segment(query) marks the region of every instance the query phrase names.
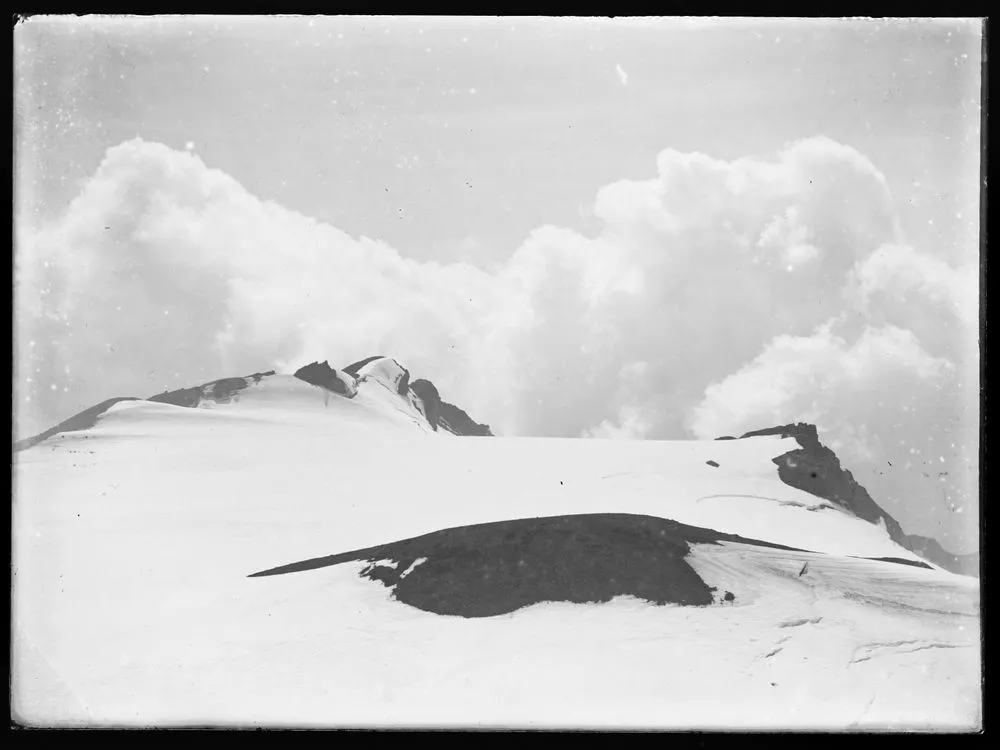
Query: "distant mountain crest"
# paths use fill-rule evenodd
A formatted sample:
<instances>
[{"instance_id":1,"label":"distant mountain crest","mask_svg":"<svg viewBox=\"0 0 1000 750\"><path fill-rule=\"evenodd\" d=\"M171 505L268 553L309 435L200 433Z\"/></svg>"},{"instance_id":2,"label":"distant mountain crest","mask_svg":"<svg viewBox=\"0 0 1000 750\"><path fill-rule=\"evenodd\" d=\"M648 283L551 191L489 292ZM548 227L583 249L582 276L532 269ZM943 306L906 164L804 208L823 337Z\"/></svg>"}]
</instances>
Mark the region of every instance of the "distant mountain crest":
<instances>
[{"instance_id":1,"label":"distant mountain crest","mask_svg":"<svg viewBox=\"0 0 1000 750\"><path fill-rule=\"evenodd\" d=\"M883 523L891 539L903 547L949 571L966 575L979 575L979 554L961 556L948 553L935 540L915 535L906 535L897 520L879 506L869 494L841 464L835 453L820 442L816 426L808 423L796 423L746 432L739 439L761 436L774 435L784 438L794 438L801 447L772 459L778 467L779 477L785 484L832 502L862 519L874 524ZM731 440L736 438L725 436L717 440Z\"/></svg>"},{"instance_id":2,"label":"distant mountain crest","mask_svg":"<svg viewBox=\"0 0 1000 750\"><path fill-rule=\"evenodd\" d=\"M378 355L355 362L340 370L331 367L328 361L308 363L293 374L296 378L342 397L355 398L359 383L367 381L377 382L414 405L425 417L433 431L441 429L459 436L492 436L489 426L477 423L462 409L441 399L436 387L428 380L417 380L411 384L409 371L394 359ZM147 401L191 408L196 408L206 403L224 404L239 400L241 392L277 373L273 370L245 376L221 378L198 386L163 392L144 399L133 397L115 397L97 404L37 435L15 442L12 447L14 451L25 450L57 434L89 429L95 425L100 416L120 401Z\"/></svg>"},{"instance_id":3,"label":"distant mountain crest","mask_svg":"<svg viewBox=\"0 0 1000 750\"><path fill-rule=\"evenodd\" d=\"M820 442L816 426L806 423L795 423L751 431L737 438L726 436L718 440L743 439L771 435L795 439L800 447L774 458L779 477L785 484L831 502L867 522L884 526L889 537L902 547L947 570L967 575L979 575L979 554L959 556L949 553L934 539L904 533L898 521L883 509L841 464L835 453ZM489 425L476 423L462 408L443 400L436 386L427 379L411 379L410 372L394 359L378 355L357 361L338 371L327 362L314 361L298 369L293 377L328 392L342 398L355 399L360 385L366 382L377 383L392 394L389 399L399 398L414 420L423 419L432 431L444 431L459 436L493 436ZM239 400L243 392L276 372L272 370L241 377L222 378L199 386L160 393L144 400L195 409L207 403L226 404ZM133 397L108 399L35 436L13 443L14 451L25 450L57 434L88 429L94 426L101 415L120 401L140 401Z\"/></svg>"}]
</instances>

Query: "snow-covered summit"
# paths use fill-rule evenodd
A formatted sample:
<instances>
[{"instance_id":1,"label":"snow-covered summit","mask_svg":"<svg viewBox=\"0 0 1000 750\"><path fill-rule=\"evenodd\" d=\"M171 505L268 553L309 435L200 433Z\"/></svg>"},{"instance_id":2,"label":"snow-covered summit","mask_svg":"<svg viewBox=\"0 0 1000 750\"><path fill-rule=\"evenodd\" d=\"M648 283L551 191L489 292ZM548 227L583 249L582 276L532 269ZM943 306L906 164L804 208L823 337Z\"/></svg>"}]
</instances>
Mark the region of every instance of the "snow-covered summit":
<instances>
[{"instance_id":1,"label":"snow-covered summit","mask_svg":"<svg viewBox=\"0 0 1000 750\"><path fill-rule=\"evenodd\" d=\"M240 404L238 412L244 415L264 409L273 416L283 411L285 419L294 414L306 419L331 409L331 395L352 400L375 421L395 421L424 431L445 432L460 436L491 436L490 427L475 422L463 410L442 400L433 384L425 380L418 380L411 384L409 372L395 360L376 355L339 370L331 367L328 361L310 363L287 375L273 370L240 377L228 377L197 386L159 393L144 400L131 396L112 398L90 408L39 434L15 443L14 451L23 450L59 434L93 428L120 402L158 403L190 408L213 409L225 405ZM344 410L333 402L333 414L339 415ZM304 388L302 382L314 387Z\"/></svg>"}]
</instances>

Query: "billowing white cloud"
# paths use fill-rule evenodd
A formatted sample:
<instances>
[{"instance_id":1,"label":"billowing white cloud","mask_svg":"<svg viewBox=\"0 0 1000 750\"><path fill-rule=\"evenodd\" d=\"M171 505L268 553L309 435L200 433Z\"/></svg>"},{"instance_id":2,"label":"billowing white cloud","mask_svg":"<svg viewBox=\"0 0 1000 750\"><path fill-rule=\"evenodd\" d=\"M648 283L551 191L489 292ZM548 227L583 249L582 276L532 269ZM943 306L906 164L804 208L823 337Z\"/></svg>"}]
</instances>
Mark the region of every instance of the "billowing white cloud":
<instances>
[{"instance_id":1,"label":"billowing white cloud","mask_svg":"<svg viewBox=\"0 0 1000 750\"><path fill-rule=\"evenodd\" d=\"M24 432L40 429L111 395L142 395L241 372L328 358L335 365L377 353L392 354L500 434L673 438L731 432L809 417L860 457L901 435L897 420L902 396L943 393L941 414L967 424L976 387L977 269L951 267L939 259L918 254L904 243L885 178L866 157L849 147L820 136L791 144L773 157L722 160L701 154L663 150L653 179L620 181L598 189L592 213L603 225L595 236L547 225L535 231L490 272L464 263L418 262L380 241L357 237L251 195L229 176L207 167L196 154L136 139L113 148L62 218L34 233L19 229L16 272L18 389ZM847 404L866 404L863 423L854 418Z\"/></svg>"},{"instance_id":2,"label":"billowing white cloud","mask_svg":"<svg viewBox=\"0 0 1000 750\"><path fill-rule=\"evenodd\" d=\"M868 422L871 413L889 406L906 411L911 407L899 399L901 389L927 390L938 387L952 375L955 367L947 360L933 357L923 350L912 332L891 326L875 329L868 327L852 345L834 333L832 321L809 336L778 336L753 361L720 382L707 387L704 399L691 413L691 429L699 438L712 439L728 432L742 433L763 426L800 420L822 425L833 447L875 456L874 448L852 433L855 428ZM846 442L846 435L856 439Z\"/></svg>"}]
</instances>

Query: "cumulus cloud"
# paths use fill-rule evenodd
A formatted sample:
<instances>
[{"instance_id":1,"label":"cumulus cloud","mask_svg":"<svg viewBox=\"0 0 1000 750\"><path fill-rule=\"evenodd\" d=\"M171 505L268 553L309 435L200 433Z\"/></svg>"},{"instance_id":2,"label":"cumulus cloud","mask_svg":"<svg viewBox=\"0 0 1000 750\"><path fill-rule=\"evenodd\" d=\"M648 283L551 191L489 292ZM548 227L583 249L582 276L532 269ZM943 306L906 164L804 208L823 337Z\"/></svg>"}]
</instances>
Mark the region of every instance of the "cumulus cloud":
<instances>
[{"instance_id":1,"label":"cumulus cloud","mask_svg":"<svg viewBox=\"0 0 1000 750\"><path fill-rule=\"evenodd\" d=\"M137 140L110 149L99 169L60 221L31 236L22 236L18 256L19 362L28 410L51 423L92 402L119 393L144 395L233 372L293 363L307 356L330 356L335 362L384 349L407 361L447 355L453 344L477 338L495 290L484 273L470 266L415 263L384 244L365 238L359 239L251 195L227 175L207 168L197 156Z\"/></svg>"},{"instance_id":2,"label":"cumulus cloud","mask_svg":"<svg viewBox=\"0 0 1000 750\"><path fill-rule=\"evenodd\" d=\"M667 149L658 156L654 178L614 182L597 190L592 213L602 226L593 236L554 226L539 227L490 272L464 263L419 262L380 241L356 237L251 195L232 178L205 165L197 155L136 139L109 149L103 162L61 218L36 232L19 229L16 265L18 385L21 419L40 429L111 395L143 395L244 371L329 358L334 365L376 353L392 354L500 434L674 438L721 434L809 417L858 462L885 449L911 427L898 422L904 400L911 399L919 425L932 418L966 425L976 407L977 268L958 268L906 246L885 178L863 154L819 136L791 144L773 156L725 160Z\"/></svg>"},{"instance_id":3,"label":"cumulus cloud","mask_svg":"<svg viewBox=\"0 0 1000 750\"><path fill-rule=\"evenodd\" d=\"M778 424L789 417L822 425L834 450L855 450L866 456L878 455L877 446L868 442L880 438L877 434L858 435L854 430L868 423L870 412L884 407L887 401L904 412L910 410L910 405L898 402L900 390L937 388L953 374L954 366L948 360L933 357L923 350L913 333L893 326L876 329L867 328L853 344L834 334L832 322L821 327L812 336L778 336L753 361L725 379L708 387L703 400L691 413L691 428L698 437L712 439L728 431L745 432L761 425Z\"/></svg>"}]
</instances>

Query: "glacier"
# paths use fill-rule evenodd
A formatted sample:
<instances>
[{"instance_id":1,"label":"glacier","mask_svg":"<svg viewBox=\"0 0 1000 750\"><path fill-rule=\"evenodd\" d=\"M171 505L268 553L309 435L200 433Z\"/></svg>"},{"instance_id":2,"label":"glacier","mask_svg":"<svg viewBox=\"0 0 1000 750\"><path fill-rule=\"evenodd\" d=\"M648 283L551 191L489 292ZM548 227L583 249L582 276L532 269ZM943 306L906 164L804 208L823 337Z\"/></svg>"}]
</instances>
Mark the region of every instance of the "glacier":
<instances>
[{"instance_id":1,"label":"glacier","mask_svg":"<svg viewBox=\"0 0 1000 750\"><path fill-rule=\"evenodd\" d=\"M541 728L751 730L976 731L982 725L982 660L979 582L923 559L850 506L782 481L785 459L807 448L788 429L717 441L632 441L497 437L449 403L393 359L378 356L339 370L317 362L310 378L270 371L143 399L112 399L15 448L12 514L12 717L32 726L176 726Z\"/></svg>"}]
</instances>

